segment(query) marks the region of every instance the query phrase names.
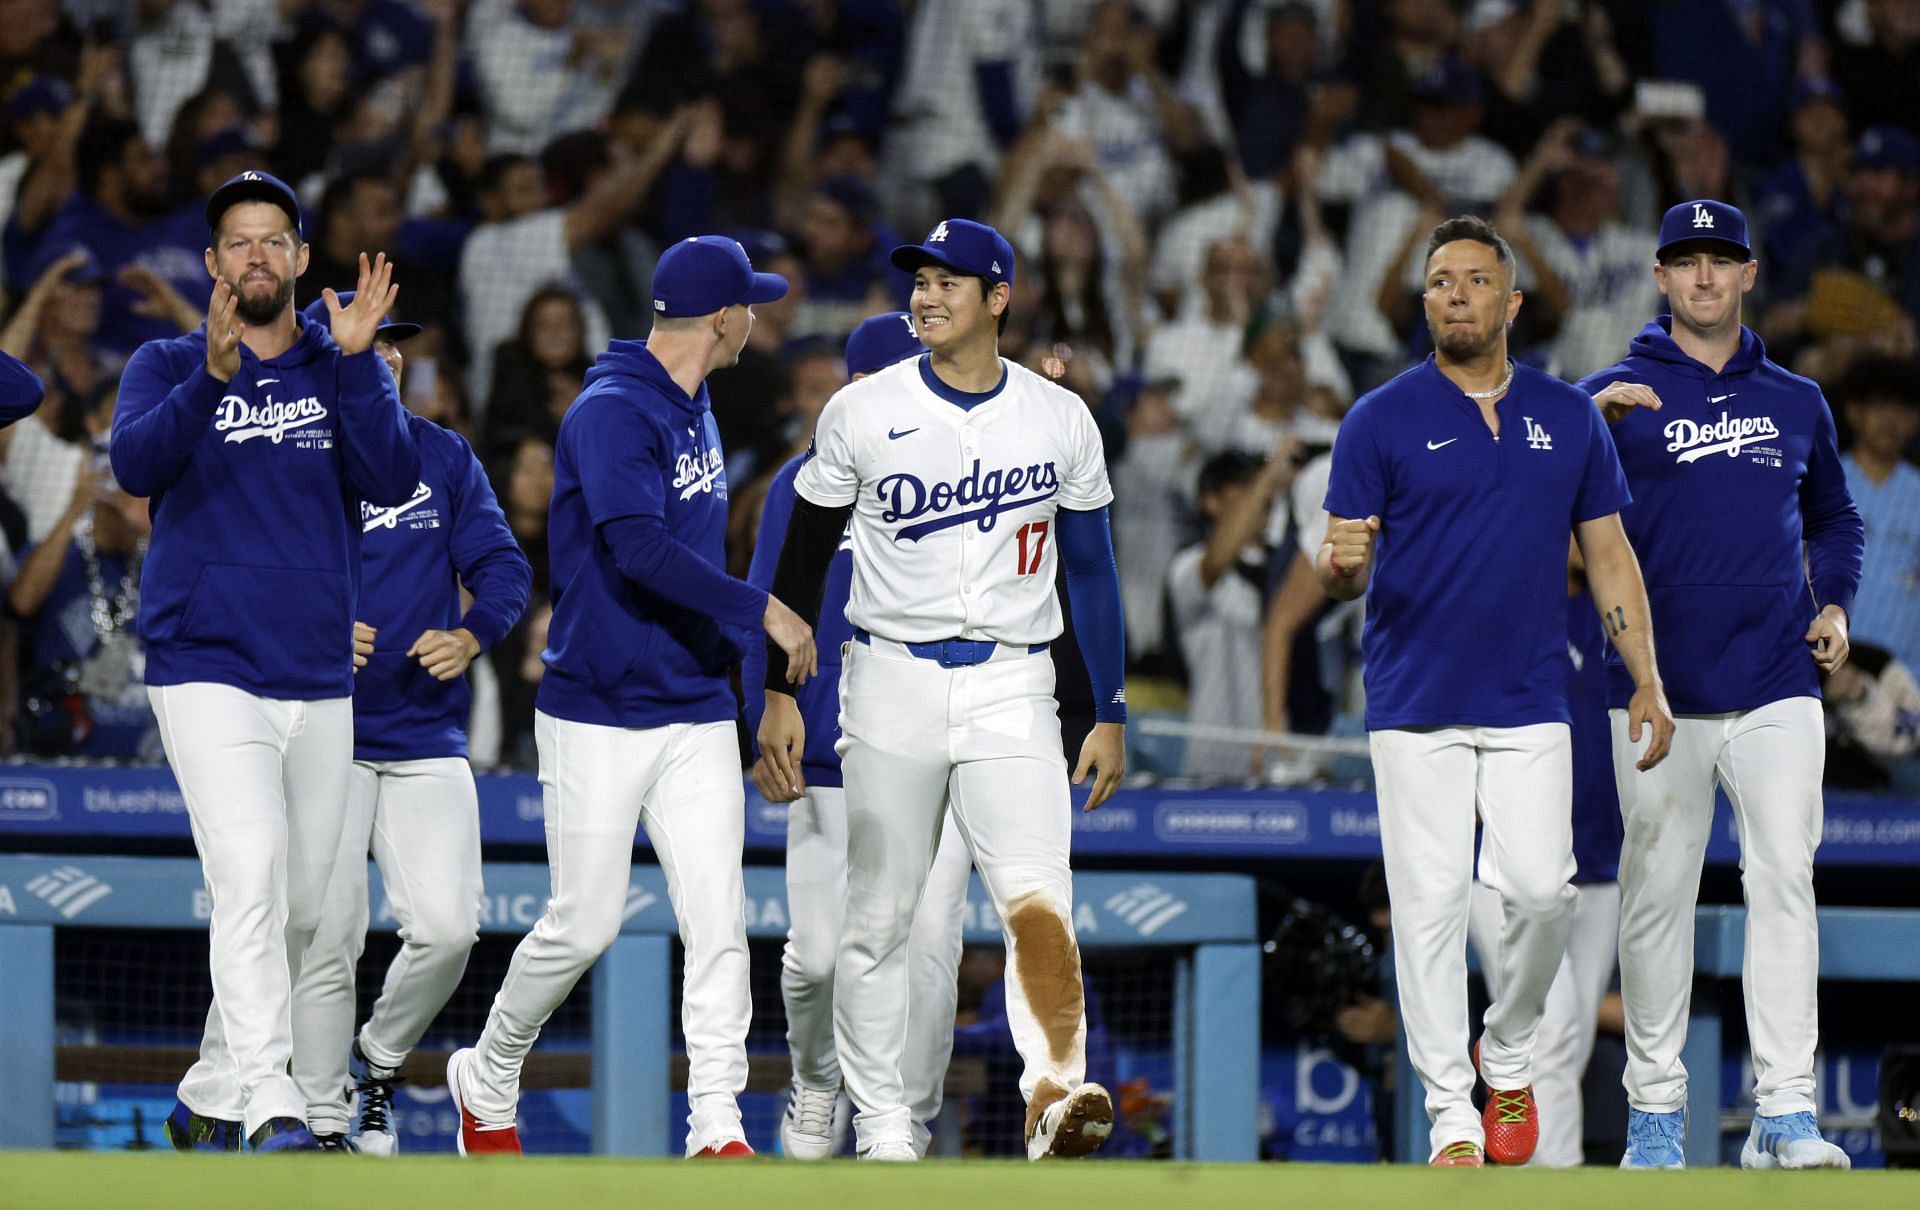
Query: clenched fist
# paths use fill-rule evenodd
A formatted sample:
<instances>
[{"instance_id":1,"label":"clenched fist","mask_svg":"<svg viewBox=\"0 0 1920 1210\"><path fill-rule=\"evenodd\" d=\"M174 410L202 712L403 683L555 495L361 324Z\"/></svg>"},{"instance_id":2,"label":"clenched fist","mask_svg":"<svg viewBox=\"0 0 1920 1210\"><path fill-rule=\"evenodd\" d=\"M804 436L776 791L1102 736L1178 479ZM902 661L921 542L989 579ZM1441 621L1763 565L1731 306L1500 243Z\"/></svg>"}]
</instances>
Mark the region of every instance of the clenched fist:
<instances>
[{"instance_id":1,"label":"clenched fist","mask_svg":"<svg viewBox=\"0 0 1920 1210\"><path fill-rule=\"evenodd\" d=\"M1375 537L1382 525L1378 516L1363 518L1342 520L1329 527L1326 540L1330 548L1329 560L1335 572L1345 578L1354 578L1370 566Z\"/></svg>"}]
</instances>

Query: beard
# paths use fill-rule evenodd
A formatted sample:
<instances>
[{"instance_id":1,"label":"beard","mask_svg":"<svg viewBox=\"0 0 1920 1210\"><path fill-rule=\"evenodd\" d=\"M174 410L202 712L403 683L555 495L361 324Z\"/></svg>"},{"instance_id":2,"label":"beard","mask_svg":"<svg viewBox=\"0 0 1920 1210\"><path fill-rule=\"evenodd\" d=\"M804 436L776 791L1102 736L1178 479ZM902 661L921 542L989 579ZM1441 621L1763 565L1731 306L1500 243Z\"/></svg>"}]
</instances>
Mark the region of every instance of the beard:
<instances>
[{"instance_id":1,"label":"beard","mask_svg":"<svg viewBox=\"0 0 1920 1210\"><path fill-rule=\"evenodd\" d=\"M244 292L241 283L230 279L228 283L238 300L236 311L238 318L250 325L263 326L276 320L291 304L294 285L292 278L278 279L274 288L267 297L251 296Z\"/></svg>"},{"instance_id":2,"label":"beard","mask_svg":"<svg viewBox=\"0 0 1920 1210\"><path fill-rule=\"evenodd\" d=\"M1490 328L1473 327L1467 330L1461 330L1444 323L1430 330L1435 348L1455 360L1468 360L1490 352L1497 343L1502 326L1497 324Z\"/></svg>"}]
</instances>

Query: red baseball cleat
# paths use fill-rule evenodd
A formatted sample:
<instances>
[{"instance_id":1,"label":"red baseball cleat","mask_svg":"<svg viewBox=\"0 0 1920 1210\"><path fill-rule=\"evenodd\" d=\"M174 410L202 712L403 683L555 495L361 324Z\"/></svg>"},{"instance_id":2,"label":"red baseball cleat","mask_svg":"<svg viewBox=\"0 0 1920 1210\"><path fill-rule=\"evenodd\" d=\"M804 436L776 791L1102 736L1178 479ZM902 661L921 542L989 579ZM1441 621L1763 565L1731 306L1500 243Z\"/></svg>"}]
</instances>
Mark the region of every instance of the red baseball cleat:
<instances>
[{"instance_id":1,"label":"red baseball cleat","mask_svg":"<svg viewBox=\"0 0 1920 1210\"><path fill-rule=\"evenodd\" d=\"M712 1144L695 1153L689 1159L723 1159L752 1158L756 1154L743 1139L729 1139L716 1144Z\"/></svg>"},{"instance_id":2,"label":"red baseball cleat","mask_svg":"<svg viewBox=\"0 0 1920 1210\"><path fill-rule=\"evenodd\" d=\"M457 1144L460 1155L522 1154L515 1122L485 1123L468 1108L462 1091L461 1075L465 1065L473 1053L471 1047L453 1052L449 1059L447 1069L447 1085L460 1115L460 1130L457 1136Z\"/></svg>"},{"instance_id":3,"label":"red baseball cleat","mask_svg":"<svg viewBox=\"0 0 1920 1210\"><path fill-rule=\"evenodd\" d=\"M1448 1145L1429 1161L1432 1166L1483 1167L1484 1161L1480 1145L1469 1141L1460 1141Z\"/></svg>"},{"instance_id":4,"label":"red baseball cleat","mask_svg":"<svg viewBox=\"0 0 1920 1210\"><path fill-rule=\"evenodd\" d=\"M1533 1156L1539 1137L1537 1109L1531 1085L1519 1090L1501 1090L1489 1088L1486 1106L1483 1112L1483 1126L1487 1140L1486 1155L1497 1164L1517 1166L1525 1164Z\"/></svg>"}]
</instances>

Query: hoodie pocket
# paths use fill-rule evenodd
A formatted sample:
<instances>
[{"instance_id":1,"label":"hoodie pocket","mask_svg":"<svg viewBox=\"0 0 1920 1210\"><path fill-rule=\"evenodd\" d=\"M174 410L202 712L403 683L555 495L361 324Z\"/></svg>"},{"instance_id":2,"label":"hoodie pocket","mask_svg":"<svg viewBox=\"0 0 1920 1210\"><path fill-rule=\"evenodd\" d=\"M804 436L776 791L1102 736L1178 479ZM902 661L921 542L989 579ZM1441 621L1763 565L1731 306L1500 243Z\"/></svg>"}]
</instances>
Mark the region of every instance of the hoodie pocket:
<instances>
[{"instance_id":1,"label":"hoodie pocket","mask_svg":"<svg viewBox=\"0 0 1920 1210\"><path fill-rule=\"evenodd\" d=\"M350 585L344 572L210 563L200 571L184 612L180 633L184 642L237 650L266 665L306 663L293 653L319 653L336 649L339 661L351 659Z\"/></svg>"}]
</instances>

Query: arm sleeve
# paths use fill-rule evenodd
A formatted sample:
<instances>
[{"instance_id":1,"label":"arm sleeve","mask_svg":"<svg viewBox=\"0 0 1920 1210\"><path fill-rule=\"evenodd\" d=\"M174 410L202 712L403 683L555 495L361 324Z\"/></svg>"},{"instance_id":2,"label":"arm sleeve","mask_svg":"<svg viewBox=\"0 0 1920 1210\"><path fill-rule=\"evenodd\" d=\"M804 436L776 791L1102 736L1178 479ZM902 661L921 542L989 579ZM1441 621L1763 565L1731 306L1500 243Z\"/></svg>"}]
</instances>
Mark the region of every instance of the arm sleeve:
<instances>
[{"instance_id":1,"label":"arm sleeve","mask_svg":"<svg viewBox=\"0 0 1920 1210\"><path fill-rule=\"evenodd\" d=\"M661 600L705 614L740 630L759 630L766 610L767 593L742 580L735 579L672 536L663 518L642 515L622 517L597 525L597 532L613 554L613 561L625 577Z\"/></svg>"},{"instance_id":2,"label":"arm sleeve","mask_svg":"<svg viewBox=\"0 0 1920 1210\"><path fill-rule=\"evenodd\" d=\"M747 577L748 583L764 590L771 590L794 503L793 479L798 467L798 461L787 464L779 471L771 483L763 506L759 528ZM741 680L749 739L756 735L764 707L764 698L760 690L766 681L767 643L749 642L744 645Z\"/></svg>"},{"instance_id":3,"label":"arm sleeve","mask_svg":"<svg viewBox=\"0 0 1920 1210\"><path fill-rule=\"evenodd\" d=\"M1386 464L1373 430L1371 405L1365 399L1355 405L1342 422L1332 453L1332 463L1324 505L1326 512L1347 518L1385 517L1387 502Z\"/></svg>"},{"instance_id":4,"label":"arm sleeve","mask_svg":"<svg viewBox=\"0 0 1920 1210\"><path fill-rule=\"evenodd\" d=\"M474 598L461 623L485 649L491 649L513 629L529 603L532 585L532 567L517 543L478 460L462 438L449 434L464 465L465 475L455 481L454 528L449 553L462 582Z\"/></svg>"},{"instance_id":5,"label":"arm sleeve","mask_svg":"<svg viewBox=\"0 0 1920 1210\"><path fill-rule=\"evenodd\" d=\"M1864 524L1848 490L1837 447L1836 425L1824 397L1820 398L1807 474L1800 487L1800 498L1809 573L1816 606L1837 605L1849 613L1863 568Z\"/></svg>"},{"instance_id":6,"label":"arm sleeve","mask_svg":"<svg viewBox=\"0 0 1920 1210\"><path fill-rule=\"evenodd\" d=\"M1613 438L1599 409L1589 405L1585 410L1588 447L1581 485L1576 495L1572 521L1577 524L1619 512L1631 502L1631 495Z\"/></svg>"},{"instance_id":7,"label":"arm sleeve","mask_svg":"<svg viewBox=\"0 0 1920 1210\"><path fill-rule=\"evenodd\" d=\"M852 504L835 507L821 506L796 493L773 579L772 594L793 609L811 627L816 628L832 559L852 512ZM769 638L765 644L766 667L763 687L790 694L793 688L786 682L787 664L785 653Z\"/></svg>"},{"instance_id":8,"label":"arm sleeve","mask_svg":"<svg viewBox=\"0 0 1920 1210\"><path fill-rule=\"evenodd\" d=\"M22 362L4 353L0 353L0 428L32 414L38 408L44 397L44 386L36 374Z\"/></svg>"},{"instance_id":9,"label":"arm sleeve","mask_svg":"<svg viewBox=\"0 0 1920 1210\"><path fill-rule=\"evenodd\" d=\"M204 437L228 385L210 375L202 362L182 381L177 381L161 352L151 343L137 350L124 369L111 428L110 459L116 480L132 495L149 498L165 490L183 473L198 442Z\"/></svg>"},{"instance_id":10,"label":"arm sleeve","mask_svg":"<svg viewBox=\"0 0 1920 1210\"><path fill-rule=\"evenodd\" d=\"M373 348L357 354L339 356L337 375L337 399L341 417L341 435L347 480L355 492L374 504L391 508L408 502L420 481L420 454L410 430L394 378Z\"/></svg>"},{"instance_id":11,"label":"arm sleeve","mask_svg":"<svg viewBox=\"0 0 1920 1210\"><path fill-rule=\"evenodd\" d=\"M1059 545L1076 634L1093 690L1096 722L1125 723L1127 715L1124 678L1125 640L1119 582L1106 506L1090 510L1061 509L1057 515Z\"/></svg>"}]
</instances>

